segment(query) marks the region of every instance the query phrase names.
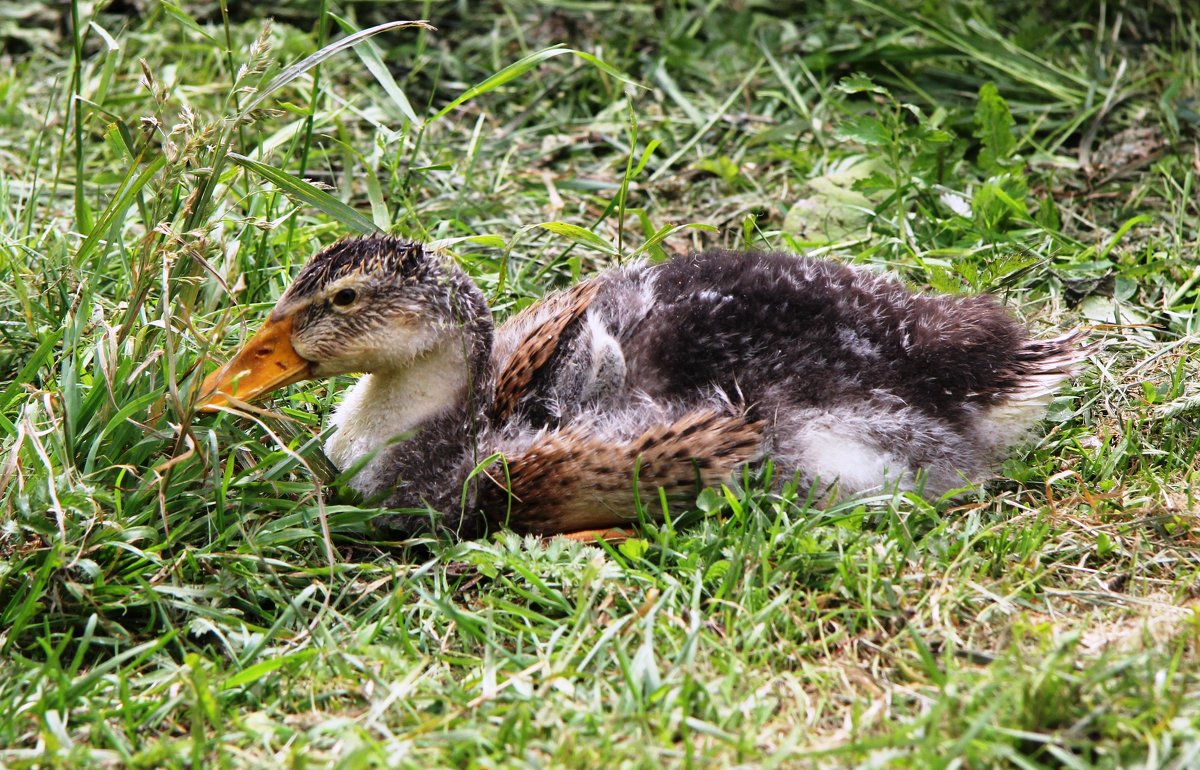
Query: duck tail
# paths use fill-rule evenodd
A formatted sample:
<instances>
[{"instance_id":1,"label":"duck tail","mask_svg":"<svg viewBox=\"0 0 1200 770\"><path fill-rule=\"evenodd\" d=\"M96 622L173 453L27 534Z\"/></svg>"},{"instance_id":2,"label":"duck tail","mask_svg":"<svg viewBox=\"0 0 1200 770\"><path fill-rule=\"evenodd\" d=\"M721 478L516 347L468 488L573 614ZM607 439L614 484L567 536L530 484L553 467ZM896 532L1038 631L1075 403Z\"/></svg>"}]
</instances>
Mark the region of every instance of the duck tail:
<instances>
[{"instance_id":1,"label":"duck tail","mask_svg":"<svg viewBox=\"0 0 1200 770\"><path fill-rule=\"evenodd\" d=\"M1087 340L1087 330L1083 327L1078 327L1053 338L1027 340L1016 353L1012 376L1015 386L1012 390L1012 397L1019 400L1035 400L1047 398L1066 380L1078 374L1082 370L1085 358L1095 350L1097 342Z\"/></svg>"}]
</instances>

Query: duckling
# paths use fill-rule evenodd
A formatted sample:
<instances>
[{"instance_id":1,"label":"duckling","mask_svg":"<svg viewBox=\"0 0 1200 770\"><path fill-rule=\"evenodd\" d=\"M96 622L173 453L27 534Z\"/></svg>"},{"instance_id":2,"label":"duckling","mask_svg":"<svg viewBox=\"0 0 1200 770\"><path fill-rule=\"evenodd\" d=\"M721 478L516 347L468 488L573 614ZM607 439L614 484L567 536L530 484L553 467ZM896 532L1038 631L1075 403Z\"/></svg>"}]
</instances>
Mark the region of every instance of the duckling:
<instances>
[{"instance_id":1,"label":"duckling","mask_svg":"<svg viewBox=\"0 0 1200 770\"><path fill-rule=\"evenodd\" d=\"M708 250L654 264L638 262L609 270L532 305L497 327L479 288L454 263L414 241L371 235L341 241L320 252L300 271L254 338L202 384L200 409L218 411L302 380L364 371L334 413L325 452L338 469L360 467L350 484L366 498L393 508L430 512L386 515L384 525L403 534L445 529L467 539L501 526L533 534L590 533L628 525L639 507L661 514L660 489L671 505L687 505L701 488L727 480L745 466L773 460L777 478L793 480L820 499L897 488L934 498L983 482L1011 449L1029 435L1057 387L1072 374L1084 354L1077 332L1038 341L989 297L925 296L866 269L791 254Z\"/></svg>"}]
</instances>

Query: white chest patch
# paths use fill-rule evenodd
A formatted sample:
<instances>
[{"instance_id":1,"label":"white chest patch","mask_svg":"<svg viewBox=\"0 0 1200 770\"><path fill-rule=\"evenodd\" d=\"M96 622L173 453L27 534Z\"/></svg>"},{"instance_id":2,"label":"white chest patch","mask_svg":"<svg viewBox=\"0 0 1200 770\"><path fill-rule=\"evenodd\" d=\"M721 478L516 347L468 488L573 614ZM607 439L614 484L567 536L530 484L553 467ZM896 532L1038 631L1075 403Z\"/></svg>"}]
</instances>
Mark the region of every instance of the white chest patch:
<instances>
[{"instance_id":1,"label":"white chest patch","mask_svg":"<svg viewBox=\"0 0 1200 770\"><path fill-rule=\"evenodd\" d=\"M466 389L466 363L460 348L450 345L413 361L409 367L392 372L365 375L347 391L330 422L337 429L326 441L324 451L334 465L342 471L391 442L412 432L428 419L459 403ZM382 466L377 455L352 479L351 486L361 492L374 491L393 480L381 478Z\"/></svg>"}]
</instances>

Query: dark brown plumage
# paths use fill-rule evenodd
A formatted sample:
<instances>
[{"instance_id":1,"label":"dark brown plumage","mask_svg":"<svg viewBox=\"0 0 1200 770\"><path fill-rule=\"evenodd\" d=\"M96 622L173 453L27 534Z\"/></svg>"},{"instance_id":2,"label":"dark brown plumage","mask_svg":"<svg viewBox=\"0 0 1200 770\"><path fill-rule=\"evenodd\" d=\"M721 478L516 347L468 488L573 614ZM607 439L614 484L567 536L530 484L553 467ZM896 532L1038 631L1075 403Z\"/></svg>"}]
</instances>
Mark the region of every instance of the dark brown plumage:
<instances>
[{"instance_id":1,"label":"dark brown plumage","mask_svg":"<svg viewBox=\"0 0 1200 770\"><path fill-rule=\"evenodd\" d=\"M896 485L934 497L980 481L1036 423L1047 399L1083 355L1076 334L1037 342L992 299L915 295L894 280L857 268L792 255L714 251L611 270L533 305L495 330L481 293L457 267L404 240L375 237L345 241L319 254L301 272L270 317L271 341L287 332L296 356L285 381L355 370L370 372L345 396L326 450L339 467L363 464L354 484L365 496L393 508L433 510L435 514L385 516L385 524L407 533L433 526L471 537L496 525L543 534L617 526L634 516L636 496L657 512L658 489L687 505L698 489L727 479L741 466L771 456L784 479L796 478L823 498L830 483L850 495ZM231 391L245 352L205 383L213 403ZM264 390L253 383L242 391L251 397Z\"/></svg>"}]
</instances>

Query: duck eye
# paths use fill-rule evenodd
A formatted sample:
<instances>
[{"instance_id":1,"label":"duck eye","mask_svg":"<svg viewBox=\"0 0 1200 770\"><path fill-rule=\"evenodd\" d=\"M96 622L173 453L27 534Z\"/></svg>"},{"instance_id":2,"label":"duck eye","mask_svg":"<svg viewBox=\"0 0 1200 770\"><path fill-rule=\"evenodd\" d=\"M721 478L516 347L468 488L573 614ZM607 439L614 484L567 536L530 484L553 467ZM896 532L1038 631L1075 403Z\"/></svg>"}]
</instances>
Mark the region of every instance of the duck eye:
<instances>
[{"instance_id":1,"label":"duck eye","mask_svg":"<svg viewBox=\"0 0 1200 770\"><path fill-rule=\"evenodd\" d=\"M334 304L340 307L346 307L353 303L357 297L356 291L349 288L343 288L336 293L332 300Z\"/></svg>"}]
</instances>

